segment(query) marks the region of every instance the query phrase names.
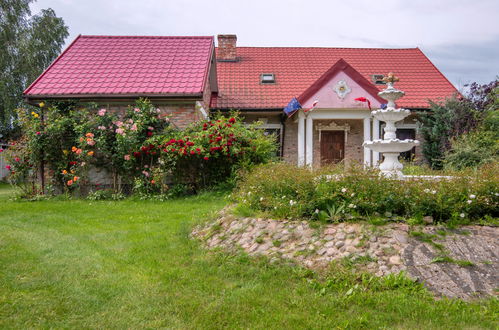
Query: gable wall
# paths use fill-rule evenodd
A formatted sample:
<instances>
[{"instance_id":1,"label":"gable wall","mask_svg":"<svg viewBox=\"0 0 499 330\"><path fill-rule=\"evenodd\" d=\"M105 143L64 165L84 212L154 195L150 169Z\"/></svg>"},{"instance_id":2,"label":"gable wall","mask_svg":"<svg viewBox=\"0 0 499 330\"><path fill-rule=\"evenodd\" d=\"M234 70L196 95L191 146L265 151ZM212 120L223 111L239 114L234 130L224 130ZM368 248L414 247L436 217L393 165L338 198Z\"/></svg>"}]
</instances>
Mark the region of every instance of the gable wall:
<instances>
[{"instance_id":1,"label":"gable wall","mask_svg":"<svg viewBox=\"0 0 499 330\"><path fill-rule=\"evenodd\" d=\"M372 109L380 106L380 102L378 101L366 91L356 82L352 79L344 72L340 71L331 79L318 91L303 104L301 105L305 108L309 108L315 100L318 100L317 108L325 108L329 109L334 108L349 108L347 109L356 108L363 109L367 108L367 104L362 102L356 101L353 99L360 97L364 97L370 100ZM335 86L339 80L344 80L352 91L346 95L344 99L340 99L334 90Z\"/></svg>"}]
</instances>

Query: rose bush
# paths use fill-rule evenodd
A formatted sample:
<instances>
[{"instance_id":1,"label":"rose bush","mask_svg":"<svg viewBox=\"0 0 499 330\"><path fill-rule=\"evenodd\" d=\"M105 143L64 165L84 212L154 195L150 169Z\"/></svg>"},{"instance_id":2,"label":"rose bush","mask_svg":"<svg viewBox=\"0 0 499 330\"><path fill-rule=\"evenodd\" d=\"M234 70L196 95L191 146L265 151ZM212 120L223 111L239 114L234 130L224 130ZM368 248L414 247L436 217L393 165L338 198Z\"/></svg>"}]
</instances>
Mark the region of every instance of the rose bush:
<instances>
[{"instance_id":1,"label":"rose bush","mask_svg":"<svg viewBox=\"0 0 499 330\"><path fill-rule=\"evenodd\" d=\"M25 187L32 187L32 194L39 192L36 188L43 168L50 184L66 192L73 192L82 187L95 188L89 177L93 169L104 169L112 178L112 187L115 193L121 192L124 185L130 186L133 191L142 194L163 194L170 197L173 192L194 191L230 181L240 169L247 169L256 164L269 161L275 153L275 144L272 137L265 136L264 131L253 126L247 127L236 113L227 118L221 115L214 119L194 123L184 130L178 130L170 125L170 119L148 101L141 99L121 113L98 107L94 104L84 107L71 103L42 104L36 109L20 110L19 115L23 129L23 139L17 142L9 151L10 158L11 182L17 185L28 183Z\"/></svg>"}]
</instances>

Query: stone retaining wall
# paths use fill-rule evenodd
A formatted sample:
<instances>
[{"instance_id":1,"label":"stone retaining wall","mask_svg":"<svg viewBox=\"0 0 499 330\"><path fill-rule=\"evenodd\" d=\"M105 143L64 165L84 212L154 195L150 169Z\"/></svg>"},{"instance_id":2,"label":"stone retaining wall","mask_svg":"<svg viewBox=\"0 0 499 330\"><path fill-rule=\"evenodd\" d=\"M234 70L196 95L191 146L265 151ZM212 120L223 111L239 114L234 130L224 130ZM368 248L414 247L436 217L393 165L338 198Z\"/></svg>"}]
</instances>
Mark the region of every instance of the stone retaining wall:
<instances>
[{"instance_id":1,"label":"stone retaining wall","mask_svg":"<svg viewBox=\"0 0 499 330\"><path fill-rule=\"evenodd\" d=\"M499 285L499 228L472 226L453 231L435 226L428 226L411 230L419 230L432 236L436 240L433 244L419 240L409 235L410 226L400 223L392 223L381 226L357 223L347 223L331 224L320 226L307 221L294 221L257 218L236 218L227 207L221 213L217 220L194 229L193 236L202 240L208 249L219 247L230 250L241 249L251 255L261 255L268 256L271 262L280 259L288 259L310 268L325 268L333 261L348 260L359 268L379 276L406 271L409 276L422 282L437 294L466 299L486 295L494 295ZM444 252L435 248L438 244L444 247L447 255L455 260L469 261L472 265L464 267L456 263L439 263L434 261ZM436 235L437 231L446 233L442 236Z\"/></svg>"}]
</instances>

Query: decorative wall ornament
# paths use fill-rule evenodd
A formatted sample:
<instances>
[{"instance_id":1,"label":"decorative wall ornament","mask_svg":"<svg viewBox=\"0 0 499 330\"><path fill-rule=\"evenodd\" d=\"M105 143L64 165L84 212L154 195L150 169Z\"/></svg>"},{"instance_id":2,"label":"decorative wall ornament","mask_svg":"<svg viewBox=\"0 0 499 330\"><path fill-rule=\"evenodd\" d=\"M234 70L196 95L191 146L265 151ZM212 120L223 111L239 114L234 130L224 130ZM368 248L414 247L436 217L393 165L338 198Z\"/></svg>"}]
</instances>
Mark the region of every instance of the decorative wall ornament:
<instances>
[{"instance_id":1,"label":"decorative wall ornament","mask_svg":"<svg viewBox=\"0 0 499 330\"><path fill-rule=\"evenodd\" d=\"M345 144L347 141L347 137L350 130L350 126L347 122L343 125L338 125L336 122L332 121L327 125L320 123L319 122L316 126L316 130L320 131L319 132L319 141L321 141L321 132L324 131L344 131L345 137Z\"/></svg>"},{"instance_id":2,"label":"decorative wall ornament","mask_svg":"<svg viewBox=\"0 0 499 330\"><path fill-rule=\"evenodd\" d=\"M339 98L343 100L347 94L351 92L351 89L344 80L341 80L337 82L333 89L335 91Z\"/></svg>"}]
</instances>

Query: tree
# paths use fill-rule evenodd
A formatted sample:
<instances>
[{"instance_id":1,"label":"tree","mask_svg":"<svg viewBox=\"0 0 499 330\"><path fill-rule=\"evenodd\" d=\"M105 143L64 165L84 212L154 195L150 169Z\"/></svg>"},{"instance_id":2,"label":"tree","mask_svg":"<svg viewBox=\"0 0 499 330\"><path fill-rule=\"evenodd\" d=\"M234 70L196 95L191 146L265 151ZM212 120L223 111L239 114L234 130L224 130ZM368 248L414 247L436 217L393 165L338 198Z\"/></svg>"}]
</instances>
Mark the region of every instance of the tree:
<instances>
[{"instance_id":1,"label":"tree","mask_svg":"<svg viewBox=\"0 0 499 330\"><path fill-rule=\"evenodd\" d=\"M15 129L15 109L23 104L22 95L23 90L47 68L60 52L68 35L68 28L61 17L57 17L52 9L45 9L36 15L32 15L29 6L35 0L0 0L0 50L0 97L0 138L9 137Z\"/></svg>"},{"instance_id":2,"label":"tree","mask_svg":"<svg viewBox=\"0 0 499 330\"><path fill-rule=\"evenodd\" d=\"M499 161L499 86L487 94L487 102L485 105L485 114L483 120L475 130L461 135L451 141L451 149L446 153L444 163L445 167L455 169L460 169L469 167L476 168L486 164Z\"/></svg>"},{"instance_id":3,"label":"tree","mask_svg":"<svg viewBox=\"0 0 499 330\"><path fill-rule=\"evenodd\" d=\"M444 102L430 102L431 108L429 112L420 113L419 117L422 124L421 131L425 142L423 145L423 153L430 166L434 169L439 169L443 168L445 155L452 149L452 143L457 137L472 131L482 123L487 113L487 110L494 101L494 99L491 95L491 91L498 86L498 79L488 84L482 85L476 83L470 84L468 93L463 98L453 97L445 100Z\"/></svg>"}]
</instances>

